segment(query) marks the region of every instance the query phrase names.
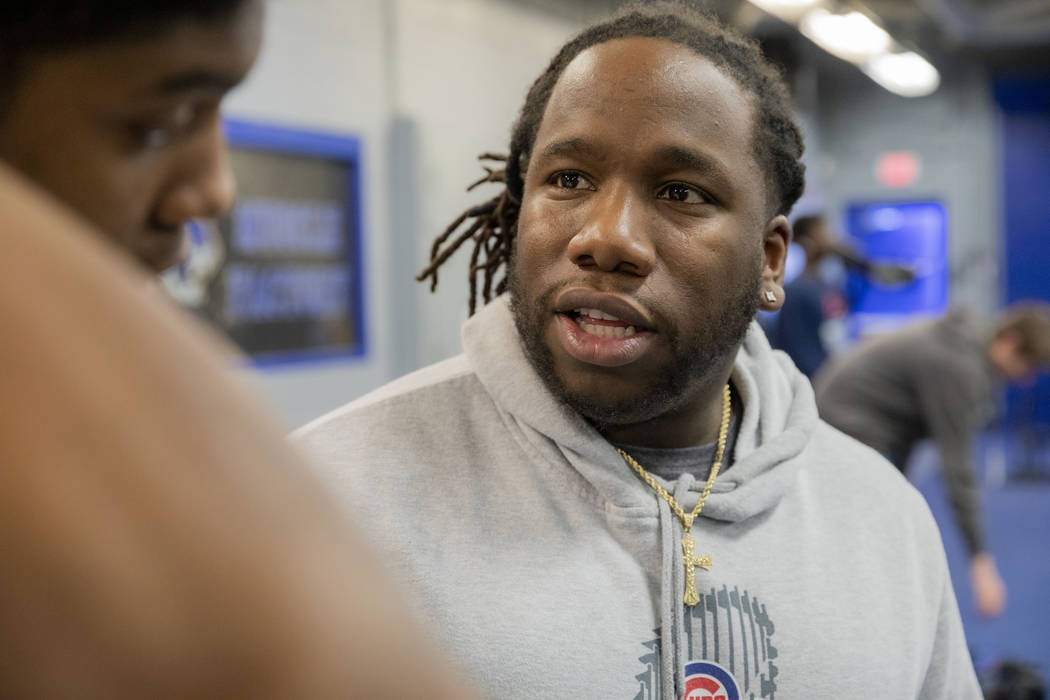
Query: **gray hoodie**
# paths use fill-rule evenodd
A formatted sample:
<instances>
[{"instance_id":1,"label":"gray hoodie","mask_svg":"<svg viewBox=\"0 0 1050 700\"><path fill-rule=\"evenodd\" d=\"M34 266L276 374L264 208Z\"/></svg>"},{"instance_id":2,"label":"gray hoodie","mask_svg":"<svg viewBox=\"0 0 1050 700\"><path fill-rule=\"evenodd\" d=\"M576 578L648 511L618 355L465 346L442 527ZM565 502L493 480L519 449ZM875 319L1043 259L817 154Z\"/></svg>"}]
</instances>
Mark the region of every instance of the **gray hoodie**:
<instances>
[{"instance_id":1,"label":"gray hoodie","mask_svg":"<svg viewBox=\"0 0 1050 700\"><path fill-rule=\"evenodd\" d=\"M731 375L744 407L730 469L718 479L700 519L692 526L698 552L712 555L713 569L695 572L702 601L693 607L683 605L682 525L588 422L551 396L525 357L505 298L492 302L463 327L465 354L408 375L302 428L297 437L390 564L414 610L492 697L530 699L787 698L980 699L937 529L921 496L881 456L819 421L809 383L752 324ZM666 486L686 510L692 509L703 485L687 474Z\"/></svg>"}]
</instances>

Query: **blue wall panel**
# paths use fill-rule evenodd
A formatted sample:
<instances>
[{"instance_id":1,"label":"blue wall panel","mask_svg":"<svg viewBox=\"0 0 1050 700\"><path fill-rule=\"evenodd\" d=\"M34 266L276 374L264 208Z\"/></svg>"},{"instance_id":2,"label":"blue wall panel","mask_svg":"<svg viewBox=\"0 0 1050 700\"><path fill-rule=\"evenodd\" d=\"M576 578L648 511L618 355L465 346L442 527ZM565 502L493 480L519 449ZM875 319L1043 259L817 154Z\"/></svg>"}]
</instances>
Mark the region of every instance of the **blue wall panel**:
<instances>
[{"instance_id":1,"label":"blue wall panel","mask_svg":"<svg viewBox=\"0 0 1050 700\"><path fill-rule=\"evenodd\" d=\"M1003 266L1005 302L1023 299L1041 299L1050 301L1050 76L1040 77L1003 77L995 82L995 95L1001 109L1002 194L1004 231ZM1012 390L1008 399L1008 419L1015 423L1035 422L1050 426L1050 378L1044 376L1033 389Z\"/></svg>"}]
</instances>

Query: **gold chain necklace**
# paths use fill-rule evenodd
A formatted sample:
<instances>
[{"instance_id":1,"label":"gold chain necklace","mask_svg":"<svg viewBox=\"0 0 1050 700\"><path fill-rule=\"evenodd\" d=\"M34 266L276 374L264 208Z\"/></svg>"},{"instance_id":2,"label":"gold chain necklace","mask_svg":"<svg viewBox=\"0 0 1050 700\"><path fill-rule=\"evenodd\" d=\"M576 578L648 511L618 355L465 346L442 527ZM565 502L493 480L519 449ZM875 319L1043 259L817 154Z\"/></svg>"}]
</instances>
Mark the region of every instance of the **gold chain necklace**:
<instances>
[{"instance_id":1,"label":"gold chain necklace","mask_svg":"<svg viewBox=\"0 0 1050 700\"><path fill-rule=\"evenodd\" d=\"M695 541L691 534L691 528L694 521L700 514L702 510L721 467L726 444L731 412L731 395L728 383L724 388L722 396L722 414L715 456L706 484L696 505L691 513L685 513L671 494L665 489L635 460L623 450L616 448L618 453L661 498L665 501L680 520L683 528L683 561L685 569L685 588L684 603L689 606L693 606L700 602L695 582L695 567L699 566L705 570L709 570L713 564L710 554L695 555Z\"/></svg>"}]
</instances>

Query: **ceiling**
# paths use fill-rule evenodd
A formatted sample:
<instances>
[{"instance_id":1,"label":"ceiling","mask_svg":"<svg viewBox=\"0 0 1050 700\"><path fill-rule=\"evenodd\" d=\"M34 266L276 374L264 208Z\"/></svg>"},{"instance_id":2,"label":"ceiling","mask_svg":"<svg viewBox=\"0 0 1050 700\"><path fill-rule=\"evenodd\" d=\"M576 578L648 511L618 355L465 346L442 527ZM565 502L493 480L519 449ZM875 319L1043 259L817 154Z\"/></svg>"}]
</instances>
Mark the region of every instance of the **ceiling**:
<instances>
[{"instance_id":1,"label":"ceiling","mask_svg":"<svg viewBox=\"0 0 1050 700\"><path fill-rule=\"evenodd\" d=\"M1033 47L1050 43L1050 1L1041 0L862 0L872 11L889 23L931 25L947 39L966 45L985 47Z\"/></svg>"},{"instance_id":2,"label":"ceiling","mask_svg":"<svg viewBox=\"0 0 1050 700\"><path fill-rule=\"evenodd\" d=\"M965 53L997 70L1050 72L1050 0L863 0L869 9L884 20L886 28L932 54Z\"/></svg>"},{"instance_id":3,"label":"ceiling","mask_svg":"<svg viewBox=\"0 0 1050 700\"><path fill-rule=\"evenodd\" d=\"M985 64L994 70L1010 71L1017 70L1050 73L1050 0L837 0L842 8L855 7L877 17L884 28L899 42L910 48L915 48L935 59L942 59L949 56L965 56ZM782 24L781 30L794 31L743 0L717 0L719 13L762 36L772 30L771 24Z\"/></svg>"},{"instance_id":4,"label":"ceiling","mask_svg":"<svg viewBox=\"0 0 1050 700\"><path fill-rule=\"evenodd\" d=\"M830 0L844 9L857 8L876 16L893 37L909 48L918 49L936 61L955 56L977 60L994 70L1050 73L1050 0ZM701 6L710 8L723 18L767 41L784 42L804 41L794 28L768 15L745 0L690 0ZM584 22L593 21L623 4L625 0L515 0Z\"/></svg>"}]
</instances>

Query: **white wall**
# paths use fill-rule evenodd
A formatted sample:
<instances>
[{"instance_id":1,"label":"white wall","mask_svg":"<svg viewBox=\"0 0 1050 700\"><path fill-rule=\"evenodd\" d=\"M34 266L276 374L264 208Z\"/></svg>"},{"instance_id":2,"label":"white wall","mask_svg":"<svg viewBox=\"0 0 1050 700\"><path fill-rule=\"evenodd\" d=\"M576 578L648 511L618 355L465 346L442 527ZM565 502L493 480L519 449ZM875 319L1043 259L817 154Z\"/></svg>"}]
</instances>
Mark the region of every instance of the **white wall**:
<instances>
[{"instance_id":1,"label":"white wall","mask_svg":"<svg viewBox=\"0 0 1050 700\"><path fill-rule=\"evenodd\" d=\"M382 60L387 48L383 20L383 0L269 0L263 50L258 63L246 83L230 97L226 111L230 116L299 128L318 129L357 136L362 140L363 160L362 200L363 211L366 312L368 354L365 359L273 368L254 373L262 389L290 425L298 425L387 380L388 333L382 320L389 316L383 290L389 265L387 249L375 235L386 228L384 136L389 112L389 95Z\"/></svg>"},{"instance_id":2,"label":"white wall","mask_svg":"<svg viewBox=\"0 0 1050 700\"><path fill-rule=\"evenodd\" d=\"M260 61L246 83L232 95L226 107L229 116L306 129L319 129L357 136L363 142L363 244L368 352L366 358L252 371L257 383L290 425L299 425L411 369L459 352L459 328L466 315L466 260L453 260L435 297L412 279L428 260L431 239L466 206L492 194L462 191L480 172L474 156L485 150L505 151L511 125L529 84L544 68L556 49L580 26L577 21L501 0L269 0L265 41Z\"/></svg>"}]
</instances>

